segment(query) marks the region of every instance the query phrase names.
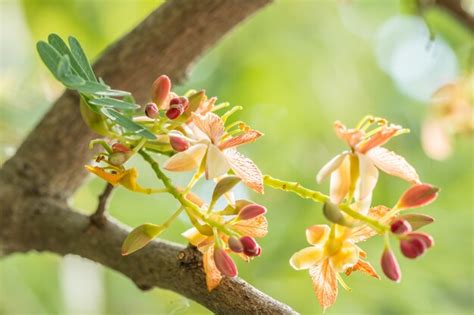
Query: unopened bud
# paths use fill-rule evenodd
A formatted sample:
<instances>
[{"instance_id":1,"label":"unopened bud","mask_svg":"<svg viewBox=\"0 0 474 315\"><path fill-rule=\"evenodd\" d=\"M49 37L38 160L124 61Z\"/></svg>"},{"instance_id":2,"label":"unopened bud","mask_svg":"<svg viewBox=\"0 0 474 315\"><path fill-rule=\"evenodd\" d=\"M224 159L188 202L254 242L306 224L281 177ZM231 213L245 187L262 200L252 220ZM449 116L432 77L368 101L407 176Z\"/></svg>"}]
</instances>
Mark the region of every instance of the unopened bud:
<instances>
[{"instance_id":1,"label":"unopened bud","mask_svg":"<svg viewBox=\"0 0 474 315\"><path fill-rule=\"evenodd\" d=\"M326 201L323 206L323 213L327 220L328 220L333 223L344 225L345 221L345 219L341 211L336 204L333 203L329 201Z\"/></svg>"},{"instance_id":2,"label":"unopened bud","mask_svg":"<svg viewBox=\"0 0 474 315\"><path fill-rule=\"evenodd\" d=\"M110 154L108 158L108 162L113 165L118 166L119 166L123 164L128 160L128 155L129 154L118 151Z\"/></svg>"},{"instance_id":3,"label":"unopened bud","mask_svg":"<svg viewBox=\"0 0 474 315\"><path fill-rule=\"evenodd\" d=\"M172 134L169 138L170 140L170 144L171 146L175 151L180 152L184 151L188 149L190 145L188 141L182 137L173 135Z\"/></svg>"},{"instance_id":4,"label":"unopened bud","mask_svg":"<svg viewBox=\"0 0 474 315\"><path fill-rule=\"evenodd\" d=\"M214 261L217 268L222 274L229 277L233 277L237 276L237 268L234 262L224 249L215 247L214 252Z\"/></svg>"},{"instance_id":5,"label":"unopened bud","mask_svg":"<svg viewBox=\"0 0 474 315\"><path fill-rule=\"evenodd\" d=\"M243 237L239 239L243 246L243 250L244 254L250 257L257 256L259 255L259 248L260 248L254 238L253 238L249 236L243 236Z\"/></svg>"},{"instance_id":6,"label":"unopened bud","mask_svg":"<svg viewBox=\"0 0 474 315\"><path fill-rule=\"evenodd\" d=\"M438 188L428 184L419 184L413 186L406 191L405 191L400 199L397 204L397 208L402 209L407 209L419 207L427 205L435 200L437 197L439 189Z\"/></svg>"},{"instance_id":7,"label":"unopened bud","mask_svg":"<svg viewBox=\"0 0 474 315\"><path fill-rule=\"evenodd\" d=\"M212 202L216 202L220 197L228 192L236 185L240 182L240 178L236 176L227 176L219 180L214 189L212 196Z\"/></svg>"},{"instance_id":8,"label":"unopened bud","mask_svg":"<svg viewBox=\"0 0 474 315\"><path fill-rule=\"evenodd\" d=\"M240 253L243 252L244 248L243 245L240 240L233 236L231 236L228 240L228 244L230 249L234 252L236 253Z\"/></svg>"},{"instance_id":9,"label":"unopened bud","mask_svg":"<svg viewBox=\"0 0 474 315\"><path fill-rule=\"evenodd\" d=\"M401 216L400 215L399 219L408 221L412 227L413 230L416 230L426 225L430 224L434 222L434 218L431 217L427 215L421 214L409 214Z\"/></svg>"},{"instance_id":10,"label":"unopened bud","mask_svg":"<svg viewBox=\"0 0 474 315\"><path fill-rule=\"evenodd\" d=\"M239 219L242 220L248 220L264 214L266 213L266 209L264 206L256 204L250 204L242 208L239 214Z\"/></svg>"},{"instance_id":11,"label":"unopened bud","mask_svg":"<svg viewBox=\"0 0 474 315\"><path fill-rule=\"evenodd\" d=\"M122 245L122 255L125 256L130 254L142 248L164 231L166 227L162 225L148 224L143 224L130 232L124 241Z\"/></svg>"},{"instance_id":12,"label":"unopened bud","mask_svg":"<svg viewBox=\"0 0 474 315\"><path fill-rule=\"evenodd\" d=\"M430 248L434 245L434 241L430 234L419 232L412 232L408 234L409 237L415 239L419 239L425 244L426 248Z\"/></svg>"},{"instance_id":13,"label":"unopened bud","mask_svg":"<svg viewBox=\"0 0 474 315\"><path fill-rule=\"evenodd\" d=\"M170 120L172 120L176 119L184 112L184 108L182 104L174 104L169 106L171 107L167 110L166 115Z\"/></svg>"},{"instance_id":14,"label":"unopened bud","mask_svg":"<svg viewBox=\"0 0 474 315\"><path fill-rule=\"evenodd\" d=\"M112 148L113 152L120 152L127 153L131 151L128 147L122 144L117 142L112 145Z\"/></svg>"},{"instance_id":15,"label":"unopened bud","mask_svg":"<svg viewBox=\"0 0 474 315\"><path fill-rule=\"evenodd\" d=\"M148 103L145 108L145 113L147 117L151 118L155 118L158 113L158 108L156 104L154 103Z\"/></svg>"},{"instance_id":16,"label":"unopened bud","mask_svg":"<svg viewBox=\"0 0 474 315\"><path fill-rule=\"evenodd\" d=\"M412 231L412 228L409 222L405 220L397 219L399 220L397 220L391 224L391 229L392 233L397 234L404 234Z\"/></svg>"},{"instance_id":17,"label":"unopened bud","mask_svg":"<svg viewBox=\"0 0 474 315\"><path fill-rule=\"evenodd\" d=\"M389 279L393 281L398 282L401 280L401 271L398 263L394 254L391 250L387 249L385 249L382 255L381 260L381 266L384 273Z\"/></svg>"},{"instance_id":18,"label":"unopened bud","mask_svg":"<svg viewBox=\"0 0 474 315\"><path fill-rule=\"evenodd\" d=\"M400 249L402 253L405 257L413 259L418 257L422 255L426 250L427 249L425 243L421 240L417 238L413 238L415 239L405 239L400 241Z\"/></svg>"},{"instance_id":19,"label":"unopened bud","mask_svg":"<svg viewBox=\"0 0 474 315\"><path fill-rule=\"evenodd\" d=\"M158 108L162 108L170 93L171 87L171 82L168 76L164 75L159 76L154 82L152 86L152 98L153 102L157 104Z\"/></svg>"}]
</instances>

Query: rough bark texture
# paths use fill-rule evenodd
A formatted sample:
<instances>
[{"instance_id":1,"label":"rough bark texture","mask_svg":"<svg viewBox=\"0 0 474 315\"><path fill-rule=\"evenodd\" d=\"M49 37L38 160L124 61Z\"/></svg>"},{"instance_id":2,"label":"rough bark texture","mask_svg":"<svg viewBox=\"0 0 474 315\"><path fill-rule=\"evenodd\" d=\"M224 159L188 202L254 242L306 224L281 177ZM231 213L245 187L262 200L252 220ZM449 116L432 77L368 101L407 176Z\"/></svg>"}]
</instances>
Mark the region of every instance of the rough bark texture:
<instances>
[{"instance_id":1,"label":"rough bark texture","mask_svg":"<svg viewBox=\"0 0 474 315\"><path fill-rule=\"evenodd\" d=\"M89 218L70 209L67 205L67 198L79 187L85 176L83 166L95 154L88 149L88 142L97 136L90 131L82 121L79 110L77 94L67 91L57 101L20 147L15 156L5 163L0 172L0 256L17 252L38 251L50 251L61 255L76 254L92 260L123 273L143 289L158 287L172 290L196 301L216 313L227 314L288 314L295 313L289 307L260 292L242 280L236 279L227 279L211 294L207 291L199 253L193 249L162 241L154 241L142 251L128 257L119 256L121 244L127 234L127 229L109 219L101 229L91 225ZM170 0L155 11L131 32L107 49L94 65L97 74L113 87L131 91L140 103L149 98L150 86L156 76L163 73L168 74L175 83L184 78L188 68L195 59L241 21L268 3L271 0Z\"/></svg>"}]
</instances>

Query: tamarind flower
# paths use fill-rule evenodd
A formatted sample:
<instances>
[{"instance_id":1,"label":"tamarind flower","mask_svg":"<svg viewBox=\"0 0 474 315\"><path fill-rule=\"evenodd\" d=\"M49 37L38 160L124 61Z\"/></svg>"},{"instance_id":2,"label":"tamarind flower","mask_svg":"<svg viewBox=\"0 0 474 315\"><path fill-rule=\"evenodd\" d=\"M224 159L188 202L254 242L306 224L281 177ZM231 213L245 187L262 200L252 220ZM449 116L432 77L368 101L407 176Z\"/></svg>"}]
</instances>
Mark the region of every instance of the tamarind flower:
<instances>
[{"instance_id":1,"label":"tamarind flower","mask_svg":"<svg viewBox=\"0 0 474 315\"><path fill-rule=\"evenodd\" d=\"M313 283L313 287L320 305L325 309L329 307L335 302L338 292L338 281L345 285L340 277L338 273L345 272L349 274L353 271L358 270L378 279L379 277L371 265L362 259L366 257L365 253L356 244L357 240L352 238L351 229L336 224L333 232L328 225L315 225L306 229L306 239L311 246L303 249L295 253L290 259L290 265L296 270L308 270Z\"/></svg>"},{"instance_id":2,"label":"tamarind flower","mask_svg":"<svg viewBox=\"0 0 474 315\"><path fill-rule=\"evenodd\" d=\"M237 275L237 270L232 260L228 254L233 252L245 261L249 261L252 257L260 255L261 250L253 238L262 238L268 233L268 224L266 219L263 215L259 215L247 220L242 220L233 218L221 223L227 229L238 235L242 236L239 241L235 236L230 236L220 231L216 232L220 240L216 240L214 235L210 236L202 234L194 227L181 234L203 254L203 265L206 276L206 282L208 290L211 291L218 286L223 276L228 276L232 277ZM222 216L213 215L212 218L219 221L224 221Z\"/></svg>"},{"instance_id":3,"label":"tamarind flower","mask_svg":"<svg viewBox=\"0 0 474 315\"><path fill-rule=\"evenodd\" d=\"M415 169L402 157L393 152L381 147L392 138L407 131L400 126L391 124L382 119L369 118L369 122L362 124L358 128L348 129L340 122L336 121L334 124L336 134L349 145L351 151L345 151L335 157L322 167L316 177L318 183L330 175L330 199L334 204L338 204L346 198L349 201L354 197L356 205L360 212L366 213L370 206L372 196L372 192L377 182L378 178L379 169L390 175L399 177L411 183L419 183L419 177ZM376 121L381 125L370 132L366 132L365 129Z\"/></svg>"},{"instance_id":4,"label":"tamarind flower","mask_svg":"<svg viewBox=\"0 0 474 315\"><path fill-rule=\"evenodd\" d=\"M237 136L232 137L225 132L224 121L218 116L211 111L203 115L192 113L192 121L189 126L190 139L191 137L194 143L187 149L174 155L165 162L164 169L171 171L189 171L200 167L201 163L205 163L205 175L207 179L213 179L225 174L231 170L249 187L259 193L263 193L263 181L262 174L256 165L249 159L240 154L236 149L237 146L253 142L263 134L258 131L250 129Z\"/></svg>"}]
</instances>

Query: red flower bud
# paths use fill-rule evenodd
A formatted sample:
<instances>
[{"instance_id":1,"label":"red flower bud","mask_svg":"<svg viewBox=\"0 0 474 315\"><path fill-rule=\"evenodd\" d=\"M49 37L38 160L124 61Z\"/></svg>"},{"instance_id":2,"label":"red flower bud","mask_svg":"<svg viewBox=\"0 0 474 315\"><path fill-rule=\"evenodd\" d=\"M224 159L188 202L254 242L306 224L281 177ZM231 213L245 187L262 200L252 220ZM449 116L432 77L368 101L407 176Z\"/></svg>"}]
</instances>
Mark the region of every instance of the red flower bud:
<instances>
[{"instance_id":1,"label":"red flower bud","mask_svg":"<svg viewBox=\"0 0 474 315\"><path fill-rule=\"evenodd\" d=\"M156 103L159 108L162 108L163 104L167 100L170 93L171 87L171 82L168 76L164 75L159 76L154 82L152 86L152 99L154 103Z\"/></svg>"},{"instance_id":2,"label":"red flower bud","mask_svg":"<svg viewBox=\"0 0 474 315\"><path fill-rule=\"evenodd\" d=\"M412 231L412 228L408 221L398 219L391 224L391 229L392 233L397 234L404 234Z\"/></svg>"},{"instance_id":3,"label":"red flower bud","mask_svg":"<svg viewBox=\"0 0 474 315\"><path fill-rule=\"evenodd\" d=\"M244 248L243 245L240 240L233 236L231 236L228 241L229 248L234 252L236 253L240 253L243 252Z\"/></svg>"},{"instance_id":4,"label":"red flower bud","mask_svg":"<svg viewBox=\"0 0 474 315\"><path fill-rule=\"evenodd\" d=\"M182 104L172 104L168 110L167 109L166 116L171 120L173 120L179 117L184 112L184 108Z\"/></svg>"},{"instance_id":5,"label":"red flower bud","mask_svg":"<svg viewBox=\"0 0 474 315\"><path fill-rule=\"evenodd\" d=\"M217 268L222 274L229 277L233 277L237 276L237 268L234 262L224 249L215 247L214 252L214 261Z\"/></svg>"},{"instance_id":6,"label":"red flower bud","mask_svg":"<svg viewBox=\"0 0 474 315\"><path fill-rule=\"evenodd\" d=\"M240 210L239 215L239 219L242 220L248 220L264 214L266 213L266 209L264 206L256 204L250 204L245 206Z\"/></svg>"},{"instance_id":7,"label":"red flower bud","mask_svg":"<svg viewBox=\"0 0 474 315\"><path fill-rule=\"evenodd\" d=\"M147 117L151 118L155 118L158 113L158 108L156 104L154 103L148 103L145 108L145 113Z\"/></svg>"},{"instance_id":8,"label":"red flower bud","mask_svg":"<svg viewBox=\"0 0 474 315\"><path fill-rule=\"evenodd\" d=\"M413 259L418 257L422 255L426 251L427 247L424 241L419 238L409 238L400 241L400 249L402 253L405 257Z\"/></svg>"},{"instance_id":9,"label":"red flower bud","mask_svg":"<svg viewBox=\"0 0 474 315\"><path fill-rule=\"evenodd\" d=\"M184 151L188 149L190 145L188 141L182 137L173 135L172 134L169 138L170 140L170 144L171 146L175 151L180 152Z\"/></svg>"},{"instance_id":10,"label":"red flower bud","mask_svg":"<svg viewBox=\"0 0 474 315\"><path fill-rule=\"evenodd\" d=\"M428 184L418 184L413 186L406 191L404 193L398 202L396 206L400 209L406 209L419 207L427 205L435 200L437 197L439 189L438 188Z\"/></svg>"},{"instance_id":11,"label":"red flower bud","mask_svg":"<svg viewBox=\"0 0 474 315\"><path fill-rule=\"evenodd\" d=\"M122 144L117 142L112 145L112 148L113 152L121 152L126 153L130 152L130 149L126 146Z\"/></svg>"},{"instance_id":12,"label":"red flower bud","mask_svg":"<svg viewBox=\"0 0 474 315\"><path fill-rule=\"evenodd\" d=\"M385 249L382 255L381 260L381 266L384 273L389 279L393 281L398 282L401 280L401 271L398 263L394 254L391 250L387 249Z\"/></svg>"},{"instance_id":13,"label":"red flower bud","mask_svg":"<svg viewBox=\"0 0 474 315\"><path fill-rule=\"evenodd\" d=\"M257 256L260 254L261 250L259 252L259 247L255 239L249 236L243 236L243 237L239 239L243 246L243 250L244 254L250 257Z\"/></svg>"},{"instance_id":14,"label":"red flower bud","mask_svg":"<svg viewBox=\"0 0 474 315\"><path fill-rule=\"evenodd\" d=\"M420 232L412 232L408 234L409 238L416 239L414 238L419 239L425 244L426 248L429 248L433 246L434 245L434 241L432 237L429 234Z\"/></svg>"}]
</instances>

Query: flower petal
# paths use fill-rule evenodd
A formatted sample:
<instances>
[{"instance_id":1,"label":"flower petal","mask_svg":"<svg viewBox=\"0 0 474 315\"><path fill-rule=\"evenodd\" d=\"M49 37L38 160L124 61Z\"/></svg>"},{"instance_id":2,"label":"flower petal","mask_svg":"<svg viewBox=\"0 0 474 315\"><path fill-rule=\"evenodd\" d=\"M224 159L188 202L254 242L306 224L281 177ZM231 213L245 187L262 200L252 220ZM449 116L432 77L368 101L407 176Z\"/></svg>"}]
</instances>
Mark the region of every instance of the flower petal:
<instances>
[{"instance_id":1,"label":"flower petal","mask_svg":"<svg viewBox=\"0 0 474 315\"><path fill-rule=\"evenodd\" d=\"M212 112L209 112L204 115L197 114L193 113L192 116L193 121L196 127L200 129L203 132L211 139L212 143L218 145L221 138L224 133L224 123L220 117Z\"/></svg>"},{"instance_id":2,"label":"flower petal","mask_svg":"<svg viewBox=\"0 0 474 315\"><path fill-rule=\"evenodd\" d=\"M351 232L350 239L355 243L359 242L364 241L377 234L377 232L372 228L366 225L363 225L358 227L353 228ZM384 206L380 205L375 207L370 208L367 215L372 218L377 219L382 219L391 209ZM383 220L384 223L388 223L390 221Z\"/></svg>"},{"instance_id":3,"label":"flower petal","mask_svg":"<svg viewBox=\"0 0 474 315\"><path fill-rule=\"evenodd\" d=\"M343 272L347 269L355 265L358 261L359 255L358 247L351 242L346 240L342 246L342 248L334 255L330 257L331 264L336 272Z\"/></svg>"},{"instance_id":4,"label":"flower petal","mask_svg":"<svg viewBox=\"0 0 474 315\"><path fill-rule=\"evenodd\" d=\"M232 138L220 144L219 147L222 150L229 148L238 146L240 145L254 142L258 138L263 135L262 133L256 130L250 130L240 135Z\"/></svg>"},{"instance_id":5,"label":"flower petal","mask_svg":"<svg viewBox=\"0 0 474 315\"><path fill-rule=\"evenodd\" d=\"M330 201L335 204L339 204L344 198L349 191L351 178L350 177L350 161L349 156L345 156L342 163L340 165L331 175L330 184Z\"/></svg>"},{"instance_id":6,"label":"flower petal","mask_svg":"<svg viewBox=\"0 0 474 315\"><path fill-rule=\"evenodd\" d=\"M206 179L212 179L224 175L228 171L230 167L226 156L216 145L210 144L208 148L206 160Z\"/></svg>"},{"instance_id":7,"label":"flower petal","mask_svg":"<svg viewBox=\"0 0 474 315\"><path fill-rule=\"evenodd\" d=\"M268 230L268 223L266 218L262 214L252 219L246 220L238 221L232 225L234 230L242 235L248 236L256 238L262 238L267 234Z\"/></svg>"},{"instance_id":8,"label":"flower petal","mask_svg":"<svg viewBox=\"0 0 474 315\"><path fill-rule=\"evenodd\" d=\"M356 200L363 200L370 196L377 182L378 178L378 171L373 162L369 158L362 154L359 154L359 182L355 192L355 196Z\"/></svg>"},{"instance_id":9,"label":"flower petal","mask_svg":"<svg viewBox=\"0 0 474 315\"><path fill-rule=\"evenodd\" d=\"M378 168L390 175L396 176L401 178L409 182L414 183L420 183L419 177L415 169L402 157L384 148L379 147L371 150L366 154Z\"/></svg>"},{"instance_id":10,"label":"flower petal","mask_svg":"<svg viewBox=\"0 0 474 315\"><path fill-rule=\"evenodd\" d=\"M296 270L301 270L308 269L317 264L323 259L324 255L324 247L317 245L318 246L313 246L305 248L293 254L289 261L291 266Z\"/></svg>"},{"instance_id":11,"label":"flower petal","mask_svg":"<svg viewBox=\"0 0 474 315\"><path fill-rule=\"evenodd\" d=\"M330 227L327 225L314 225L306 229L306 238L309 244L313 245L320 244L324 244L327 240L329 236L330 231Z\"/></svg>"},{"instance_id":12,"label":"flower petal","mask_svg":"<svg viewBox=\"0 0 474 315\"><path fill-rule=\"evenodd\" d=\"M239 178L241 178L242 182L249 187L259 193L263 193L264 190L263 185L263 177L261 172L255 164L249 159L245 157L238 152L234 149L226 149L225 153L227 157L227 160L231 168Z\"/></svg>"},{"instance_id":13,"label":"flower petal","mask_svg":"<svg viewBox=\"0 0 474 315\"><path fill-rule=\"evenodd\" d=\"M103 179L109 183L115 186L119 184L120 180L122 179L125 174L125 172L117 173L112 173L106 172L103 168L95 166L95 167L89 165L85 165L85 168L90 172L94 174Z\"/></svg>"},{"instance_id":14,"label":"flower petal","mask_svg":"<svg viewBox=\"0 0 474 315\"><path fill-rule=\"evenodd\" d=\"M177 153L171 157L165 162L163 167L167 170L172 171L189 171L194 169L200 166L201 161L205 154L207 149L207 145L203 144L197 144L192 146L188 149L182 152Z\"/></svg>"},{"instance_id":15,"label":"flower petal","mask_svg":"<svg viewBox=\"0 0 474 315\"><path fill-rule=\"evenodd\" d=\"M333 158L323 166L316 176L316 180L319 185L322 181L324 179L337 169L341 164L344 160L348 153L347 151L344 152L338 155Z\"/></svg>"},{"instance_id":16,"label":"flower petal","mask_svg":"<svg viewBox=\"0 0 474 315\"><path fill-rule=\"evenodd\" d=\"M213 256L214 254L214 247L210 246L208 250L204 253L203 254L203 265L206 276L206 282L208 290L211 291L217 287L222 279L222 276L220 272L217 268L215 264Z\"/></svg>"},{"instance_id":17,"label":"flower petal","mask_svg":"<svg viewBox=\"0 0 474 315\"><path fill-rule=\"evenodd\" d=\"M349 276L353 271L359 271L364 273L377 279L380 279L380 277L370 263L361 259L359 259L357 263L353 266L351 268L347 269L345 273Z\"/></svg>"},{"instance_id":18,"label":"flower petal","mask_svg":"<svg viewBox=\"0 0 474 315\"><path fill-rule=\"evenodd\" d=\"M382 129L373 135L367 140L360 143L357 147L357 151L363 154L374 148L382 145L389 141L393 137L403 128L397 125L390 125L388 126L383 126Z\"/></svg>"},{"instance_id":19,"label":"flower petal","mask_svg":"<svg viewBox=\"0 0 474 315\"><path fill-rule=\"evenodd\" d=\"M335 301L337 297L338 291L338 286L337 282L336 273L330 264L328 260L324 260L322 263L310 269L309 273L312 279L313 284L313 288L317 297L319 303L322 307L323 311L332 305Z\"/></svg>"},{"instance_id":20,"label":"flower petal","mask_svg":"<svg viewBox=\"0 0 474 315\"><path fill-rule=\"evenodd\" d=\"M197 246L209 237L207 236L199 233L199 231L195 228L194 227L187 230L181 234L184 237L189 241L189 243L195 246Z\"/></svg>"}]
</instances>

